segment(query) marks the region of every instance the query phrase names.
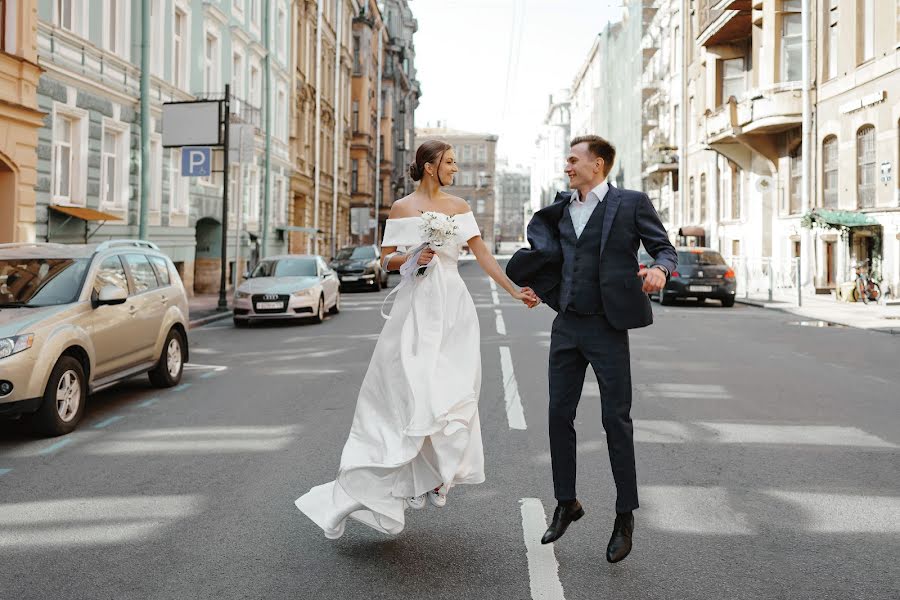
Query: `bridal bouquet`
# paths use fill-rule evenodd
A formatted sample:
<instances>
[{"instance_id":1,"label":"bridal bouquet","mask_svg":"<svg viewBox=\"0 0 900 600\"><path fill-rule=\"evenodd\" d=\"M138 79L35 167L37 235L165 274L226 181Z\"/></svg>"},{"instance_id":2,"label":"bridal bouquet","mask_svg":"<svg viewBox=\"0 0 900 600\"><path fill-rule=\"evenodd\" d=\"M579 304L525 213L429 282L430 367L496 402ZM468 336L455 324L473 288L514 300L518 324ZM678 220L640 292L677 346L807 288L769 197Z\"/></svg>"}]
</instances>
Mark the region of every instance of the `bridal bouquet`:
<instances>
[{"instance_id":1,"label":"bridal bouquet","mask_svg":"<svg viewBox=\"0 0 900 600\"><path fill-rule=\"evenodd\" d=\"M458 230L458 226L450 216L437 212L429 211L422 214L422 221L420 225L420 232L422 235L423 241L433 246L441 246L453 239Z\"/></svg>"}]
</instances>

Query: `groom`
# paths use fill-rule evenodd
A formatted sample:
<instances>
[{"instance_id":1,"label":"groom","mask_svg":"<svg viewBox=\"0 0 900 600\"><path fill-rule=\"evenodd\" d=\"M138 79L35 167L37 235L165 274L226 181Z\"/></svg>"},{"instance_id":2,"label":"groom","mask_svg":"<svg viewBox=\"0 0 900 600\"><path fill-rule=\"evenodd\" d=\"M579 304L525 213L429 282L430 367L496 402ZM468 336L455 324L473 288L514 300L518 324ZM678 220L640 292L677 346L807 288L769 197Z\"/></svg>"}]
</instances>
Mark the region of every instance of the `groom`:
<instances>
[{"instance_id":1,"label":"groom","mask_svg":"<svg viewBox=\"0 0 900 600\"><path fill-rule=\"evenodd\" d=\"M618 562L630 554L634 525L633 510L638 508L632 421L630 415L632 397L628 330L652 324L652 313L647 294L660 291L676 267L677 255L656 212L646 194L612 187L606 179L615 159L615 148L600 136L583 136L572 140L565 170L572 192L559 192L554 203L534 214L527 231L531 248L517 251L507 264L507 274L516 284L529 287L558 314L552 326L549 360L549 427L554 490L558 504L551 524L541 540L545 545L559 539L570 524L585 515L576 495L576 436L574 422L588 363L593 368L600 386L602 418L617 494L615 523L606 556L609 562ZM640 243L656 260L652 268L639 268L637 253Z\"/></svg>"}]
</instances>

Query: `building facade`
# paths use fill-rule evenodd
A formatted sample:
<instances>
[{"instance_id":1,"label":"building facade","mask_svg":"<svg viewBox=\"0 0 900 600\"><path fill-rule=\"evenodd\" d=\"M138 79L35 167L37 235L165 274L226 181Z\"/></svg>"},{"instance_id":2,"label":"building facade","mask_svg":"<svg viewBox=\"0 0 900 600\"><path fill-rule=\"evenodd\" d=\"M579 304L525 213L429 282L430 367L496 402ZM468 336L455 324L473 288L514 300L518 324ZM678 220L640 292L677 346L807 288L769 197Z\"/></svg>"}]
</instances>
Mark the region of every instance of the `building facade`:
<instances>
[{"instance_id":1,"label":"building facade","mask_svg":"<svg viewBox=\"0 0 900 600\"><path fill-rule=\"evenodd\" d=\"M569 89L564 89L549 97L547 110L535 144L535 152L531 172L530 208L525 218L530 219L530 215L553 202L557 192L568 189L568 181L564 173L565 163L571 139L571 93Z\"/></svg>"},{"instance_id":2,"label":"building facade","mask_svg":"<svg viewBox=\"0 0 900 600\"><path fill-rule=\"evenodd\" d=\"M459 170L453 185L447 188L448 193L464 198L469 204L477 222L483 239L490 249L494 249L497 235L495 211L496 149L498 136L492 134L474 133L440 127L436 128L420 128L416 130L415 148L428 139L436 139L444 141L453 146Z\"/></svg>"},{"instance_id":3,"label":"building facade","mask_svg":"<svg viewBox=\"0 0 900 600\"><path fill-rule=\"evenodd\" d=\"M41 71L37 61L37 2L33 0L0 0L0 78L4 83L0 87L0 243L36 241L36 200L38 132L47 115L39 109L37 90Z\"/></svg>"},{"instance_id":4,"label":"building facade","mask_svg":"<svg viewBox=\"0 0 900 600\"><path fill-rule=\"evenodd\" d=\"M219 250L223 229L240 244L241 264L236 262L238 248L228 243L228 268L231 281L257 256L284 248L283 236L275 228L286 222L287 183L292 169L288 149L288 104L291 37L288 0L263 3L257 0L150 0L149 40L150 88L141 90L141 36L143 30L139 4L118 0L100 3L39 0L38 61L45 70L38 89L38 106L49 115L39 135L36 228L37 239L67 242L137 236L143 226L148 237L172 257L189 291L204 293L217 291L221 261ZM180 148L162 148L163 102L224 98L224 84L231 83L231 124L248 124L253 128L254 150L241 164L232 163L229 175L231 201L224 219L222 213L223 173L203 178L182 177ZM141 130L140 99L143 92L150 96L149 135ZM150 169L150 189L141 191L141 169ZM213 169L223 169L222 151L214 152ZM148 145L149 164L142 165L142 145ZM242 230L237 230L237 210L242 212ZM141 200L148 202L146 213L141 212Z\"/></svg>"},{"instance_id":5,"label":"building facade","mask_svg":"<svg viewBox=\"0 0 900 600\"><path fill-rule=\"evenodd\" d=\"M506 164L500 164L497 169L495 189L496 206L497 238L497 246L501 248L519 247L525 239L526 215L530 206L531 176L529 170L521 165L513 166Z\"/></svg>"}]
</instances>

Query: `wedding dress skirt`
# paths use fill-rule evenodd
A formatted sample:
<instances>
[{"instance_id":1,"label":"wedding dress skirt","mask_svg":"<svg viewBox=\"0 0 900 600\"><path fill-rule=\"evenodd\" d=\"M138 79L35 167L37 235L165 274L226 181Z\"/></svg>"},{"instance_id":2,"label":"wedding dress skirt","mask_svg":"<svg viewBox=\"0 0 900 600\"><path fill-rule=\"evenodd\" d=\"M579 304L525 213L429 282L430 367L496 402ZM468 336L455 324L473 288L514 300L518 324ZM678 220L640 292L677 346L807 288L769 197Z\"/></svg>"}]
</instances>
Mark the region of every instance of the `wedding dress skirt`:
<instances>
[{"instance_id":1,"label":"wedding dress skirt","mask_svg":"<svg viewBox=\"0 0 900 600\"><path fill-rule=\"evenodd\" d=\"M481 377L480 334L475 305L457 269L460 245L480 234L472 212L454 216L458 229L453 241L438 247L425 276L405 277L396 289L394 305L380 335L360 390L350 433L343 450L336 480L313 488L294 502L299 509L323 529L327 538L341 537L348 516L384 533L397 534L404 528L405 500L445 485L445 490L459 484L476 484L484 481L484 462L478 410ZM421 244L420 217L388 219L382 245L409 249Z\"/></svg>"}]
</instances>

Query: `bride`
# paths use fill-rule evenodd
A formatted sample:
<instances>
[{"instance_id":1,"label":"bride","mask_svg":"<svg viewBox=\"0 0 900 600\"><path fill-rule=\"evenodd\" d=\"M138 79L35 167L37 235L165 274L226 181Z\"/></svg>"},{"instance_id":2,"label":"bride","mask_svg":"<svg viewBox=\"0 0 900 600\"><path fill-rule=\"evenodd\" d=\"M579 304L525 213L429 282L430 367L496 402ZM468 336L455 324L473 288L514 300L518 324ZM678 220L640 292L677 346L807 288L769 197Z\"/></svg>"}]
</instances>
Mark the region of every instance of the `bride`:
<instances>
[{"instance_id":1,"label":"bride","mask_svg":"<svg viewBox=\"0 0 900 600\"><path fill-rule=\"evenodd\" d=\"M389 319L381 332L358 396L354 418L335 481L314 487L294 504L323 530L326 537L334 540L342 535L348 516L386 534L397 534L403 530L405 508L444 507L447 492L455 485L484 482L484 463L478 409L481 378L480 335L475 305L458 271L460 248L467 243L482 269L513 297L532 308L540 301L530 288L519 289L509 280L483 241L467 201L441 191L459 171L451 145L433 140L421 144L408 171L412 179L420 182L416 192L393 203L382 240L382 263L390 270L403 273ZM423 247L423 224L430 218L442 219L453 235L447 242Z\"/></svg>"}]
</instances>

